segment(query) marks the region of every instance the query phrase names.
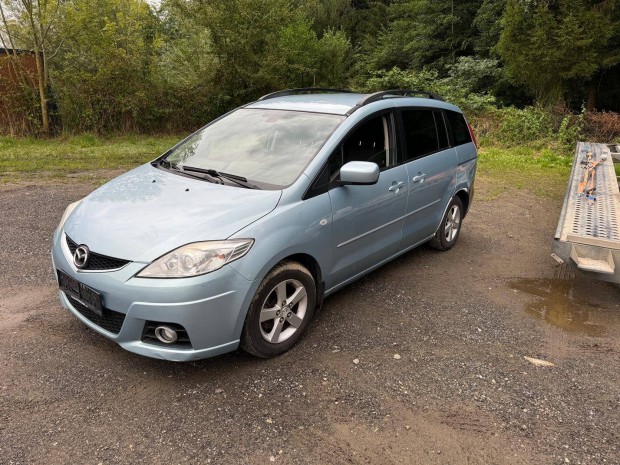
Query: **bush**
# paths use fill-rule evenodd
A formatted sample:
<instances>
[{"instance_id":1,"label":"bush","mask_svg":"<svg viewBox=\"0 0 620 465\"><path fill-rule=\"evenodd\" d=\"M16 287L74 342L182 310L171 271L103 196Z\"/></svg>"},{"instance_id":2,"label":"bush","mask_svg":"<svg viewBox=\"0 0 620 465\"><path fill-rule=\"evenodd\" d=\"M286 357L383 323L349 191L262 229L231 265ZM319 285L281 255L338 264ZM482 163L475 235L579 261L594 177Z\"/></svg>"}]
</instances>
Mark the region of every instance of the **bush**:
<instances>
[{"instance_id":1,"label":"bush","mask_svg":"<svg viewBox=\"0 0 620 465\"><path fill-rule=\"evenodd\" d=\"M453 75L442 79L436 70L424 69L420 71L405 70L395 67L390 70L374 72L360 87L363 92L371 92L388 89L409 89L432 92L441 95L445 100L458 106L468 114L475 114L488 111L494 107L495 99L492 95L476 92L466 86L462 86L459 79Z\"/></svg>"},{"instance_id":2,"label":"bush","mask_svg":"<svg viewBox=\"0 0 620 465\"><path fill-rule=\"evenodd\" d=\"M590 112L585 115L584 122L584 133L587 139L594 142L607 143L616 143L620 142L620 114L612 112Z\"/></svg>"},{"instance_id":3,"label":"bush","mask_svg":"<svg viewBox=\"0 0 620 465\"><path fill-rule=\"evenodd\" d=\"M472 120L472 124L479 137L488 144L508 147L532 145L537 146L548 146L562 153L571 153L575 145L578 141L587 137L585 130L587 115L584 110L578 114L573 113L562 107L553 108L533 107L527 107L523 109L509 108L495 109L476 116Z\"/></svg>"},{"instance_id":4,"label":"bush","mask_svg":"<svg viewBox=\"0 0 620 465\"><path fill-rule=\"evenodd\" d=\"M526 144L543 139L547 139L551 136L553 127L552 120L547 112L538 107L532 107L521 110L512 107L498 110L500 118L498 130L495 136L503 145L513 146Z\"/></svg>"}]
</instances>

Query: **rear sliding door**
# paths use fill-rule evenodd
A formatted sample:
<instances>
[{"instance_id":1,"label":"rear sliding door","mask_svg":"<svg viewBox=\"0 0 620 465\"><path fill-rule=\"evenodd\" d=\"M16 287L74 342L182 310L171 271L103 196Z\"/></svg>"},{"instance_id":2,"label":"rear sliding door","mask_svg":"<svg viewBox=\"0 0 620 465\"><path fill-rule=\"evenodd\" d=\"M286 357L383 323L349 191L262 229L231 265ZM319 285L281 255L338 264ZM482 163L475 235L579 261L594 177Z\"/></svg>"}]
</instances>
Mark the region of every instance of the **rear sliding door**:
<instances>
[{"instance_id":1,"label":"rear sliding door","mask_svg":"<svg viewBox=\"0 0 620 465\"><path fill-rule=\"evenodd\" d=\"M454 193L457 158L455 149L450 147L443 110L428 108L407 108L399 111L404 160L408 175L409 183L407 205L403 229L402 248L407 248L430 238L438 228L447 205Z\"/></svg>"}]
</instances>

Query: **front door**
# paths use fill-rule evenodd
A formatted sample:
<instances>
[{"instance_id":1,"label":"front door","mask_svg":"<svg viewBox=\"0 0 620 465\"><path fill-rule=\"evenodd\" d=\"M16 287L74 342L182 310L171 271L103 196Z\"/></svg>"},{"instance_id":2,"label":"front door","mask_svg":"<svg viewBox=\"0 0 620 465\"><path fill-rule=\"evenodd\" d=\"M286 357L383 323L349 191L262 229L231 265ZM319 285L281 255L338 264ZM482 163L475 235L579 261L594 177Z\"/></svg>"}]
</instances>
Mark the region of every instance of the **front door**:
<instances>
[{"instance_id":1,"label":"front door","mask_svg":"<svg viewBox=\"0 0 620 465\"><path fill-rule=\"evenodd\" d=\"M408 184L406 166L395 166L395 157L392 113L388 112L372 117L353 130L330 160L330 170L333 178L337 178L337 172L342 165L350 161L370 161L378 164L381 170L378 182L374 185L352 185L333 187L329 192L333 216L333 265L330 282L340 284L356 276L396 253L399 249L402 235L403 220L406 208Z\"/></svg>"}]
</instances>

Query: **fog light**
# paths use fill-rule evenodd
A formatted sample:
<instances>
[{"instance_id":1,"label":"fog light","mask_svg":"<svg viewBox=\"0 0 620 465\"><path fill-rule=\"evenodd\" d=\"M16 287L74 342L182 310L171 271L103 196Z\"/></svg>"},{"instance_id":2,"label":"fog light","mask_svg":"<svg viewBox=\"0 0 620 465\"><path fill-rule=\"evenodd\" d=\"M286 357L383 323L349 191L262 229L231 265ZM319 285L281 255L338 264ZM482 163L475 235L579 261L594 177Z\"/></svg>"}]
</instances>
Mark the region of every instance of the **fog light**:
<instances>
[{"instance_id":1,"label":"fog light","mask_svg":"<svg viewBox=\"0 0 620 465\"><path fill-rule=\"evenodd\" d=\"M176 331L169 327L165 326L158 326L155 330L155 334L158 340L162 342L167 344L171 344L177 341L178 336Z\"/></svg>"}]
</instances>

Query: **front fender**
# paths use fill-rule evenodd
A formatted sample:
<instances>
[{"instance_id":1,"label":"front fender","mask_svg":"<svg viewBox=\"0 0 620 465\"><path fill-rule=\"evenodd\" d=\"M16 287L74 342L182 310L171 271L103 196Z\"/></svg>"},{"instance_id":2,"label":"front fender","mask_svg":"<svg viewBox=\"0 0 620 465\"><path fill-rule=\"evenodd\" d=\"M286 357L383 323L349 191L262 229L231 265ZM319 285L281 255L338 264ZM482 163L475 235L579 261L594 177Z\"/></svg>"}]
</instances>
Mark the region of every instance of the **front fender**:
<instances>
[{"instance_id":1,"label":"front fender","mask_svg":"<svg viewBox=\"0 0 620 465\"><path fill-rule=\"evenodd\" d=\"M246 307L239 315L238 328L240 332L256 288L269 272L280 262L293 255L300 254L309 255L319 264L324 280L329 280L326 271L330 269L333 260L332 247L332 214L329 196L325 194L305 200L296 201L279 206L268 215L237 232L232 238L251 237L255 239L255 244L247 255L240 260L228 264L243 277L256 283L252 288L252 295L246 299Z\"/></svg>"}]
</instances>

